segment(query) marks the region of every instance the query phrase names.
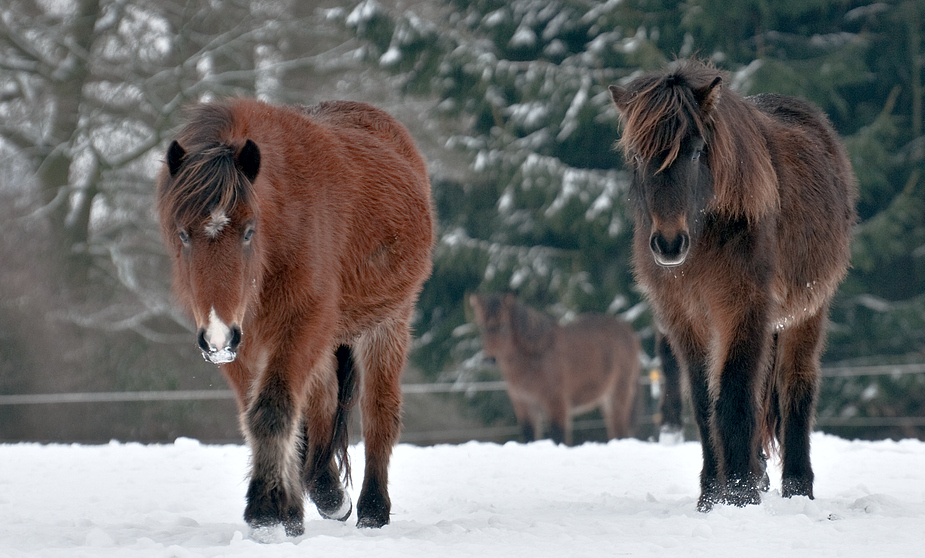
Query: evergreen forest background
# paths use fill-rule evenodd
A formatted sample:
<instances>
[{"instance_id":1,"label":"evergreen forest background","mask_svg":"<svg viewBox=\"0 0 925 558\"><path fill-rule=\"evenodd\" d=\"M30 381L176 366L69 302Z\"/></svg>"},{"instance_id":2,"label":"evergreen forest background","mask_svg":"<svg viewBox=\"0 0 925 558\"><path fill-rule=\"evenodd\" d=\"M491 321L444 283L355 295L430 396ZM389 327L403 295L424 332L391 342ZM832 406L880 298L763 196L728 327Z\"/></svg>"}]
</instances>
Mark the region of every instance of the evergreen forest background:
<instances>
[{"instance_id":1,"label":"evergreen forest background","mask_svg":"<svg viewBox=\"0 0 925 558\"><path fill-rule=\"evenodd\" d=\"M9 0L0 10L0 249L0 394L225 389L219 372L199 359L188 320L171 303L169 269L152 211L154 175L184 107L200 99L253 94L271 102L310 104L332 98L364 100L389 110L409 127L428 159L439 222L434 271L420 298L408 382L466 382L499 379L498 371L484 363L465 297L470 292L509 291L562 320L586 311L610 312L630 321L652 355L651 315L633 283L630 265L632 222L626 199L628 177L614 143L621 133L606 88L689 55L708 60L729 73L731 87L743 94L774 92L804 96L825 110L848 147L860 185L859 224L853 246L852 268L832 307L826 366L925 364L925 136L922 128L925 9L918 1L747 0L667 2L654 0L360 1L271 1ZM181 435L211 440L236 439L237 424L231 401L0 406L0 440L166 440ZM925 373L826 377L818 413L825 430L851 437L925 437ZM513 425L513 415L503 391L408 400L407 429Z\"/></svg>"}]
</instances>

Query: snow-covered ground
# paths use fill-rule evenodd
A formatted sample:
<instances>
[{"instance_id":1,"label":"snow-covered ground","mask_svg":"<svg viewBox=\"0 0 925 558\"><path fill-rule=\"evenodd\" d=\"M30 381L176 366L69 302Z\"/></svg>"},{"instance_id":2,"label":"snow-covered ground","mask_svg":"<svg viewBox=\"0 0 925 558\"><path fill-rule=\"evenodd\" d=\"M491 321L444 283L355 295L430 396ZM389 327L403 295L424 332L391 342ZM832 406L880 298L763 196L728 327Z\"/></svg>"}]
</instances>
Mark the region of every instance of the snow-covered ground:
<instances>
[{"instance_id":1,"label":"snow-covered ground","mask_svg":"<svg viewBox=\"0 0 925 558\"><path fill-rule=\"evenodd\" d=\"M263 545L250 540L242 517L249 450L245 446L204 444L184 438L168 445L111 444L99 446L18 444L0 446L0 556L111 557L315 556L344 557L505 557L625 556L794 557L911 557L925 554L925 443L917 441L859 442L816 433L812 438L817 500L779 497L779 468L771 466L772 487L761 505L740 509L721 505L707 515L695 511L701 450L695 441L669 447L632 440L565 448L544 441L527 445L475 443L429 447L397 446L391 466L392 523L381 530L356 530L354 516L345 524L321 519L311 506L307 511L305 536ZM354 474L362 474L362 446L351 447Z\"/></svg>"}]
</instances>

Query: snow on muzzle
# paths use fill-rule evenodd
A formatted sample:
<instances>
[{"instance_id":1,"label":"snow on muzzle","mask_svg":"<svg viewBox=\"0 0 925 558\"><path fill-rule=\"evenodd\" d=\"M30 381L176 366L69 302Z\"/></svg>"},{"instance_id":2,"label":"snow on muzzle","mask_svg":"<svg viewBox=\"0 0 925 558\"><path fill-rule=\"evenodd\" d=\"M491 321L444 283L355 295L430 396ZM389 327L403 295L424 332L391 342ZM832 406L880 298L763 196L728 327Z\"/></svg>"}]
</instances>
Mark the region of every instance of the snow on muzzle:
<instances>
[{"instance_id":1,"label":"snow on muzzle","mask_svg":"<svg viewBox=\"0 0 925 558\"><path fill-rule=\"evenodd\" d=\"M208 325L198 331L198 345L201 350L205 360L214 364L225 364L235 360L237 352L242 336L241 328L235 324L229 326L220 319L213 308L210 312Z\"/></svg>"}]
</instances>

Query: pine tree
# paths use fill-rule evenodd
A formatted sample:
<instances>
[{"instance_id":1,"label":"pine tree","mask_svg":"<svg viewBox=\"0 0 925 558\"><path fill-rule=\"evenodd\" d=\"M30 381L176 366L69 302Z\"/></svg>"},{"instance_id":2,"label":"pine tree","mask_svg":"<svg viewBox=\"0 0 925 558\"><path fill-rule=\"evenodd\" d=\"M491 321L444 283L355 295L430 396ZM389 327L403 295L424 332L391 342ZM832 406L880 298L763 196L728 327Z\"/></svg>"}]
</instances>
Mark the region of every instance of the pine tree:
<instances>
[{"instance_id":1,"label":"pine tree","mask_svg":"<svg viewBox=\"0 0 925 558\"><path fill-rule=\"evenodd\" d=\"M367 0L342 21L364 41L365 62L398 75L404 94L436 99L432 117L453 124L446 143L469 158L469 172L462 178L435 173L434 182L441 229L434 276L421 299L419 363L432 374L463 362L477 351L479 345L466 321L464 294L476 290L514 290L529 302L561 317L588 310L624 313L645 336L649 317L632 281L629 252L632 223L626 204L627 177L613 143L621 133L605 87L688 55L703 57L730 73L730 86L744 95L771 92L803 96L822 107L844 137L859 179L861 219L854 244L853 267L833 306L827 360L921 360L925 349L925 188L922 176L925 140L922 134L922 11L917 2L886 3L822 0L769 3L748 1L617 1L598 3L520 0L442 3L435 18L387 9Z\"/></svg>"},{"instance_id":2,"label":"pine tree","mask_svg":"<svg viewBox=\"0 0 925 558\"><path fill-rule=\"evenodd\" d=\"M634 289L629 262L631 226L626 209L627 176L614 143L619 136L616 114L606 88L641 67L655 69L667 60L637 25L647 16L618 2L604 3L481 0L476 2L448 2L441 20L423 20L413 12L391 13L373 2L363 2L343 19L366 42L366 60L399 74L406 94L436 96L435 117L455 122L457 132L446 138L449 146L466 154L472 165L465 180L434 176L434 190L442 234L435 256L435 273L421 297L422 320L418 327L422 340L416 357L424 368L434 374L471 356L478 345L466 324L465 293L477 290L513 290L530 303L562 317L585 311L605 311L638 317L641 299Z\"/></svg>"}]
</instances>

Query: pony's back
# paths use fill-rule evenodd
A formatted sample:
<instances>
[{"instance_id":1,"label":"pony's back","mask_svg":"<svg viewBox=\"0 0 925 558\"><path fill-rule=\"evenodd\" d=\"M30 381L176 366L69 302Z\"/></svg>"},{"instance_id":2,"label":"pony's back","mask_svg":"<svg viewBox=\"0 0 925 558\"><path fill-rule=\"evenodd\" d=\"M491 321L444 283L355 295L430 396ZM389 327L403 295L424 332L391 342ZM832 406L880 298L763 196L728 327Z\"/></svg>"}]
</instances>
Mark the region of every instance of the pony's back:
<instances>
[{"instance_id":1,"label":"pony's back","mask_svg":"<svg viewBox=\"0 0 925 558\"><path fill-rule=\"evenodd\" d=\"M579 337L608 339L612 341L610 345L617 347L622 351L634 351L638 349L639 343L634 331L627 323L613 316L596 313L585 313L578 316L574 321L563 326L570 336Z\"/></svg>"},{"instance_id":2,"label":"pony's back","mask_svg":"<svg viewBox=\"0 0 925 558\"><path fill-rule=\"evenodd\" d=\"M526 305L519 300L513 299L509 308L509 324L514 342L518 349L533 357L547 353L552 348L556 332L559 328L557 322L550 316Z\"/></svg>"},{"instance_id":3,"label":"pony's back","mask_svg":"<svg viewBox=\"0 0 925 558\"><path fill-rule=\"evenodd\" d=\"M305 108L306 113L319 122L325 122L342 129L355 128L375 136L398 151L406 160L411 162L419 177L427 177L426 165L407 129L399 123L389 114L371 105L365 103L349 101L329 101Z\"/></svg>"},{"instance_id":4,"label":"pony's back","mask_svg":"<svg viewBox=\"0 0 925 558\"><path fill-rule=\"evenodd\" d=\"M639 341L631 327L623 321L613 316L594 313L580 314L574 321L563 326L559 332L556 347L557 354L564 370L563 381L571 385L569 390L573 395L575 405L584 405L600 394L611 393L620 401L619 408L632 408L639 377Z\"/></svg>"},{"instance_id":5,"label":"pony's back","mask_svg":"<svg viewBox=\"0 0 925 558\"><path fill-rule=\"evenodd\" d=\"M829 207L843 217L851 227L855 223L856 180L847 152L838 135L828 118L817 106L801 98L772 94L761 94L746 98L781 127L769 132L772 141L778 144L777 151L771 146L773 156L781 157L780 152L797 153L803 158L809 168L820 169L809 175L802 175L798 177L812 185L803 189L811 191L820 187L831 191L827 203L837 203L837 207ZM774 161L777 173L787 173L787 168L779 161Z\"/></svg>"}]
</instances>

